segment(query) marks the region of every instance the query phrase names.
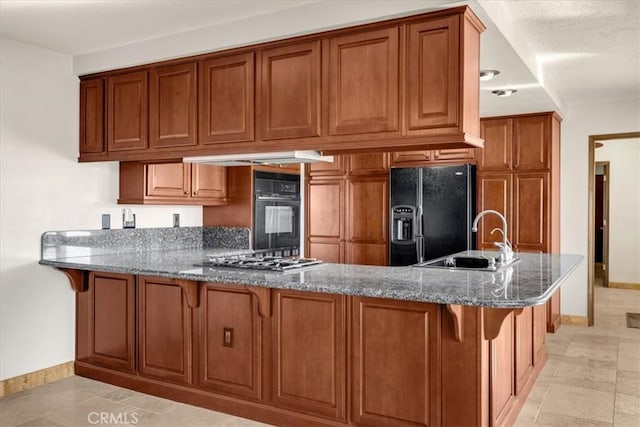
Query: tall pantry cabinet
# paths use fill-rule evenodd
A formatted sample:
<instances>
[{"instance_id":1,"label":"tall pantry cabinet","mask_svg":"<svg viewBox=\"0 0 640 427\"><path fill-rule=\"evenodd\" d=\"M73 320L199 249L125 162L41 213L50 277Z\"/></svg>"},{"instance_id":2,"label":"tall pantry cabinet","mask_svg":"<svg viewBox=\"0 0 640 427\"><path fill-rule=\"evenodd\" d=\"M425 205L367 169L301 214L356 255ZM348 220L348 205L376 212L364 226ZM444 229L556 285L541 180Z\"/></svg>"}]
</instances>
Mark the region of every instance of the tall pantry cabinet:
<instances>
[{"instance_id":1,"label":"tall pantry cabinet","mask_svg":"<svg viewBox=\"0 0 640 427\"><path fill-rule=\"evenodd\" d=\"M559 253L560 246L560 117L553 112L481 119L481 134L486 147L477 150L477 211L493 209L505 215L509 228L507 232L515 251ZM501 228L500 220L494 216L487 216L480 222L477 240L478 249L494 249L493 243L503 239L499 232L490 233L496 228ZM547 331L554 332L560 325L560 293L558 289L547 305Z\"/></svg>"}]
</instances>

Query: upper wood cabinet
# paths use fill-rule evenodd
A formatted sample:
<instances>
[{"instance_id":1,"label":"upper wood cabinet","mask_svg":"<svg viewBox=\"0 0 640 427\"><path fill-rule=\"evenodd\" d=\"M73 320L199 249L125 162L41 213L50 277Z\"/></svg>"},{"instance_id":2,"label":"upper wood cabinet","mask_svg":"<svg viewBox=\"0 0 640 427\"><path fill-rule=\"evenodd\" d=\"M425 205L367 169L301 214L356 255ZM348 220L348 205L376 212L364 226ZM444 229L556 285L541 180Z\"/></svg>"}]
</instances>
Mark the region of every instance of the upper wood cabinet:
<instances>
[{"instance_id":1,"label":"upper wood cabinet","mask_svg":"<svg viewBox=\"0 0 640 427\"><path fill-rule=\"evenodd\" d=\"M252 141L254 137L254 84L255 79L254 52L250 52L241 54L207 59L200 62L200 109L199 114L200 144L221 143L243 141Z\"/></svg>"},{"instance_id":2,"label":"upper wood cabinet","mask_svg":"<svg viewBox=\"0 0 640 427\"><path fill-rule=\"evenodd\" d=\"M547 115L538 115L540 116L520 117L514 119L513 133L514 137L514 168L520 171L539 170L546 170L550 168L551 132L551 117Z\"/></svg>"},{"instance_id":3,"label":"upper wood cabinet","mask_svg":"<svg viewBox=\"0 0 640 427\"><path fill-rule=\"evenodd\" d=\"M104 115L104 80L100 78L96 79L86 80L80 82L80 153L103 153L105 150L103 113Z\"/></svg>"},{"instance_id":4,"label":"upper wood cabinet","mask_svg":"<svg viewBox=\"0 0 640 427\"><path fill-rule=\"evenodd\" d=\"M499 118L497 119L483 119L481 122L481 136L484 140L484 148L476 150L477 156L478 171L504 171L512 169L512 150L513 120L508 118Z\"/></svg>"},{"instance_id":5,"label":"upper wood cabinet","mask_svg":"<svg viewBox=\"0 0 640 427\"><path fill-rule=\"evenodd\" d=\"M369 153L365 154L354 154L342 157L348 162L348 175L364 175L383 174L387 174L389 169L389 157L388 153Z\"/></svg>"},{"instance_id":6,"label":"upper wood cabinet","mask_svg":"<svg viewBox=\"0 0 640 427\"><path fill-rule=\"evenodd\" d=\"M329 47L329 131L331 135L392 131L398 131L399 113L399 27L365 32L330 38Z\"/></svg>"},{"instance_id":7,"label":"upper wood cabinet","mask_svg":"<svg viewBox=\"0 0 640 427\"><path fill-rule=\"evenodd\" d=\"M506 217L508 226L507 235L510 240L514 239L512 233L513 227L511 210L512 210L513 177L511 173L484 173L477 176L477 213L486 210L494 210L499 212ZM478 249L484 249L495 250L494 242L500 242L503 240L500 232L490 233L496 228L502 229L502 222L496 215L487 215L480 220L478 225L477 240Z\"/></svg>"},{"instance_id":8,"label":"upper wood cabinet","mask_svg":"<svg viewBox=\"0 0 640 427\"><path fill-rule=\"evenodd\" d=\"M261 54L261 63L260 88L258 105L260 109L258 115L262 139L296 138L316 136L320 135L321 87L321 49L319 40L263 50Z\"/></svg>"},{"instance_id":9,"label":"upper wood cabinet","mask_svg":"<svg viewBox=\"0 0 640 427\"><path fill-rule=\"evenodd\" d=\"M471 148L467 149L449 149L433 150L415 151L397 152L391 153L391 166L408 167L423 167L441 165L459 164L466 163L475 163L476 154L475 153L476 149Z\"/></svg>"},{"instance_id":10,"label":"upper wood cabinet","mask_svg":"<svg viewBox=\"0 0 640 427\"><path fill-rule=\"evenodd\" d=\"M137 162L120 162L120 196L118 200L118 204L166 204L189 205L219 206L227 203L226 169L221 166L178 163L145 164Z\"/></svg>"},{"instance_id":11,"label":"upper wood cabinet","mask_svg":"<svg viewBox=\"0 0 640 427\"><path fill-rule=\"evenodd\" d=\"M459 49L459 20L457 16L452 16L408 25L407 30L407 131L446 127L457 127L459 123L460 62Z\"/></svg>"},{"instance_id":12,"label":"upper wood cabinet","mask_svg":"<svg viewBox=\"0 0 640 427\"><path fill-rule=\"evenodd\" d=\"M151 148L166 147L191 146L197 144L197 70L196 63L186 63L167 67L151 68L150 73L149 108L149 130L150 134L149 143Z\"/></svg>"},{"instance_id":13,"label":"upper wood cabinet","mask_svg":"<svg viewBox=\"0 0 640 427\"><path fill-rule=\"evenodd\" d=\"M141 71L107 77L107 143L109 152L142 149L148 148L148 109L147 88L148 82L147 71Z\"/></svg>"},{"instance_id":14,"label":"upper wood cabinet","mask_svg":"<svg viewBox=\"0 0 640 427\"><path fill-rule=\"evenodd\" d=\"M305 165L305 169L309 176L340 176L346 174L346 156L337 155L333 157L333 162L318 162L310 163Z\"/></svg>"}]
</instances>

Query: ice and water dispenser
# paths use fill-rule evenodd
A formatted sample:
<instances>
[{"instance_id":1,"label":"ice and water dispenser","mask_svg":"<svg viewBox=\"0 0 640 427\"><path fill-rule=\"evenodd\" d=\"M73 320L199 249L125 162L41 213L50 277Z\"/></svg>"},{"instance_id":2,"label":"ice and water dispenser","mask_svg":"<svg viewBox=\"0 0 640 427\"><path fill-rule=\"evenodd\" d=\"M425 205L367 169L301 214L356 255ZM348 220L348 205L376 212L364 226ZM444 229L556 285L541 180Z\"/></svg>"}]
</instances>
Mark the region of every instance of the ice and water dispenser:
<instances>
[{"instance_id":1,"label":"ice and water dispenser","mask_svg":"<svg viewBox=\"0 0 640 427\"><path fill-rule=\"evenodd\" d=\"M416 210L415 206L394 206L392 209L392 242L399 244L411 244L415 242L415 232Z\"/></svg>"}]
</instances>

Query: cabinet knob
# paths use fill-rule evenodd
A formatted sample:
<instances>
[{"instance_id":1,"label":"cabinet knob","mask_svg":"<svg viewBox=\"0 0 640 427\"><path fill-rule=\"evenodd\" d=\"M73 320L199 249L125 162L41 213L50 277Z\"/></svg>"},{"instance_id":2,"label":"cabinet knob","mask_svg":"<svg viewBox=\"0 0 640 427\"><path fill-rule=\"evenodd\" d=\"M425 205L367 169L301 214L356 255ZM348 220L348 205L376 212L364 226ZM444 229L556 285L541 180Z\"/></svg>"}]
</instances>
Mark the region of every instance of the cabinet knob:
<instances>
[{"instance_id":1,"label":"cabinet knob","mask_svg":"<svg viewBox=\"0 0 640 427\"><path fill-rule=\"evenodd\" d=\"M194 195L198 195L198 191L194 191L193 195L194 193Z\"/></svg>"},{"instance_id":2,"label":"cabinet knob","mask_svg":"<svg viewBox=\"0 0 640 427\"><path fill-rule=\"evenodd\" d=\"M186 195L189 193L186 191L184 191L183 194Z\"/></svg>"}]
</instances>

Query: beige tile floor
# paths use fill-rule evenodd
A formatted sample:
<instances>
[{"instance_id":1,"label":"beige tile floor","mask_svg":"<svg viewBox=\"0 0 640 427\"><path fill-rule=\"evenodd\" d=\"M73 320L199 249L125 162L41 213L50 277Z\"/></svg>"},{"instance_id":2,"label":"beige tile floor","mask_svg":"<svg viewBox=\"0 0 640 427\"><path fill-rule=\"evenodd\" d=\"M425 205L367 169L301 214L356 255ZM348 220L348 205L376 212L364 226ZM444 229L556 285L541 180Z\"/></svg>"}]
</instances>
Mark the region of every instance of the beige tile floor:
<instances>
[{"instance_id":1,"label":"beige tile floor","mask_svg":"<svg viewBox=\"0 0 640 427\"><path fill-rule=\"evenodd\" d=\"M563 325L555 335L547 335L549 359L520 414L515 426L627 426L640 427L640 329L626 329L624 317L627 311L640 312L640 291L618 289L596 288L596 326L591 328ZM267 425L216 412L159 398L74 376L27 391L0 398L0 426L83 426L100 425L98 415L90 414L103 412L117 417L111 425L127 423L142 426L161 426L174 427L207 426L246 427Z\"/></svg>"}]
</instances>

